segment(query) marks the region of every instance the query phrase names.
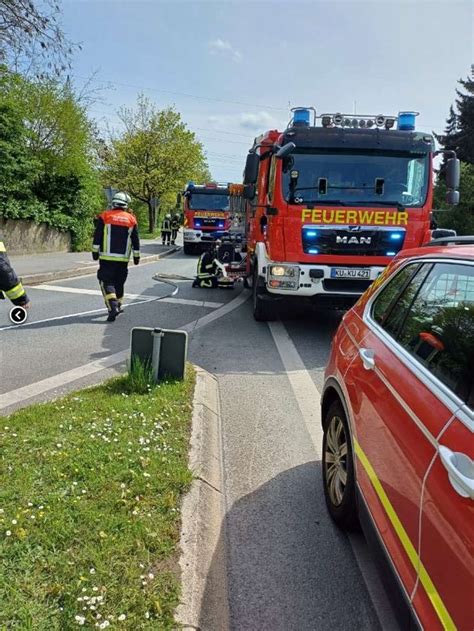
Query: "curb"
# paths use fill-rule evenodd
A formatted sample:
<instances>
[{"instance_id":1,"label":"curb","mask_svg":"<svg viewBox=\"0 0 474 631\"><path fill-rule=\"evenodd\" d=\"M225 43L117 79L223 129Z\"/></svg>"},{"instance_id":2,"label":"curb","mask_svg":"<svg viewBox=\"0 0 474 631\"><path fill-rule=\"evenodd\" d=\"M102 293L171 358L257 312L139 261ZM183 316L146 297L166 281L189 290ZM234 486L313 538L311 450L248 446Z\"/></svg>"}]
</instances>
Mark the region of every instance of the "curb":
<instances>
[{"instance_id":1,"label":"curb","mask_svg":"<svg viewBox=\"0 0 474 631\"><path fill-rule=\"evenodd\" d=\"M224 631L229 630L229 614L224 527L225 508L224 501L221 420L217 378L196 365L196 384L194 396L190 456L190 467L194 475L194 480L182 506L182 525L180 541L181 553L180 559L181 575L181 601L175 612L175 620L183 629L218 629Z\"/></svg>"},{"instance_id":2,"label":"curb","mask_svg":"<svg viewBox=\"0 0 474 631\"><path fill-rule=\"evenodd\" d=\"M83 265L82 267L68 269L50 272L45 272L34 274L21 275L21 282L25 285L32 286L57 280L79 276L88 275L93 275L97 270L97 262ZM155 255L150 255L142 257L141 264L145 264L157 261L171 255L180 249L178 245L169 250Z\"/></svg>"}]
</instances>

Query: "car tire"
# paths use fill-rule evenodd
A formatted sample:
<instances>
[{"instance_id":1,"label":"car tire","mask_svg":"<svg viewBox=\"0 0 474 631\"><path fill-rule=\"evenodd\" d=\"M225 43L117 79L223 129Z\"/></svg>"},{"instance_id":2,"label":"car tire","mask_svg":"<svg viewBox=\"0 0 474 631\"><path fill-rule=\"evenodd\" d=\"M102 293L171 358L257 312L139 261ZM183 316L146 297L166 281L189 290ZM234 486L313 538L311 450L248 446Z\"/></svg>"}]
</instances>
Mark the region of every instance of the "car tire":
<instances>
[{"instance_id":1,"label":"car tire","mask_svg":"<svg viewBox=\"0 0 474 631\"><path fill-rule=\"evenodd\" d=\"M324 494L329 514L335 523L341 528L348 530L357 530L359 525L355 489L355 479L354 460L349 425L341 402L337 400L332 403L325 416L323 424L324 429L322 466Z\"/></svg>"},{"instance_id":2,"label":"car tire","mask_svg":"<svg viewBox=\"0 0 474 631\"><path fill-rule=\"evenodd\" d=\"M255 320L261 322L267 322L275 319L274 310L274 305L271 300L267 298L267 292L262 279L258 273L257 263L254 268L252 284L253 314Z\"/></svg>"},{"instance_id":3,"label":"car tire","mask_svg":"<svg viewBox=\"0 0 474 631\"><path fill-rule=\"evenodd\" d=\"M183 248L184 254L187 255L191 255L195 253L195 246L191 244L185 243L184 242Z\"/></svg>"}]
</instances>

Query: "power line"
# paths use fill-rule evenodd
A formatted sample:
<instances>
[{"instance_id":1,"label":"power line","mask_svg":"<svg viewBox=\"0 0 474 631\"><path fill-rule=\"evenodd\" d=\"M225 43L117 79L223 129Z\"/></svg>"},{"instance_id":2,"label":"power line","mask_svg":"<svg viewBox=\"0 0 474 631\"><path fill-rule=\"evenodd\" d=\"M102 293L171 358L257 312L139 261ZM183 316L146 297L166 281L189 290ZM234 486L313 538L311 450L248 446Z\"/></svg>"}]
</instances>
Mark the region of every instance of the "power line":
<instances>
[{"instance_id":1,"label":"power line","mask_svg":"<svg viewBox=\"0 0 474 631\"><path fill-rule=\"evenodd\" d=\"M269 105L258 104L217 98L212 98L194 94L160 89L142 86L113 81L101 81L105 85L111 85L131 88L137 90L150 91L178 96L182 96L188 98L192 98L213 102L225 103L249 107L263 108L278 111L283 111L287 112L287 108L282 108ZM85 76L76 75L78 79L89 80Z\"/></svg>"}]
</instances>

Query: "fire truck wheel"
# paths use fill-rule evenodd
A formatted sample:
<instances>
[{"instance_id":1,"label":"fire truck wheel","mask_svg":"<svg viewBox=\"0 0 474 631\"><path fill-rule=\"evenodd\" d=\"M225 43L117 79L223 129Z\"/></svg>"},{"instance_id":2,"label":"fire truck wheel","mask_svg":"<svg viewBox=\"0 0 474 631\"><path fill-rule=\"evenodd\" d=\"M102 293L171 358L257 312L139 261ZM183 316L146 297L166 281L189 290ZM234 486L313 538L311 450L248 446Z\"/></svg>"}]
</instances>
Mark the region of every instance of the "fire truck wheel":
<instances>
[{"instance_id":1,"label":"fire truck wheel","mask_svg":"<svg viewBox=\"0 0 474 631\"><path fill-rule=\"evenodd\" d=\"M195 249L194 245L188 243L184 243L183 248L184 254L187 255L191 255L195 253Z\"/></svg>"},{"instance_id":2,"label":"fire truck wheel","mask_svg":"<svg viewBox=\"0 0 474 631\"><path fill-rule=\"evenodd\" d=\"M341 402L336 400L330 406L324 419L323 452L323 482L326 504L331 517L338 526L347 530L357 530L358 520L355 493L355 479L353 453L348 423Z\"/></svg>"},{"instance_id":3,"label":"fire truck wheel","mask_svg":"<svg viewBox=\"0 0 474 631\"><path fill-rule=\"evenodd\" d=\"M274 305L271 300L268 299L266 289L264 285L263 280L258 274L258 268L257 265L254 269L252 286L253 298L253 313L255 320L263 322L274 320Z\"/></svg>"}]
</instances>

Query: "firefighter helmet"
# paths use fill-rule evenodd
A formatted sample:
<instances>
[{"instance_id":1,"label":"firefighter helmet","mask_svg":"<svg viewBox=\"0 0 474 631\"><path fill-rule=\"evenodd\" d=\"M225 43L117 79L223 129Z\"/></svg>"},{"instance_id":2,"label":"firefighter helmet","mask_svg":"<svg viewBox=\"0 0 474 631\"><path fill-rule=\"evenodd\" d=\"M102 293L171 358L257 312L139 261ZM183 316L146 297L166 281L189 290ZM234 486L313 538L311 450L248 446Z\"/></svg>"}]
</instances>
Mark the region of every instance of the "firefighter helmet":
<instances>
[{"instance_id":1,"label":"firefighter helmet","mask_svg":"<svg viewBox=\"0 0 474 631\"><path fill-rule=\"evenodd\" d=\"M112 203L113 207L118 208L122 208L127 209L131 201L130 197L127 193L123 192L117 192L114 196L112 200Z\"/></svg>"}]
</instances>

